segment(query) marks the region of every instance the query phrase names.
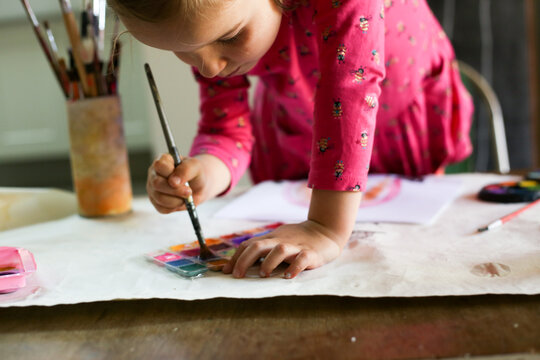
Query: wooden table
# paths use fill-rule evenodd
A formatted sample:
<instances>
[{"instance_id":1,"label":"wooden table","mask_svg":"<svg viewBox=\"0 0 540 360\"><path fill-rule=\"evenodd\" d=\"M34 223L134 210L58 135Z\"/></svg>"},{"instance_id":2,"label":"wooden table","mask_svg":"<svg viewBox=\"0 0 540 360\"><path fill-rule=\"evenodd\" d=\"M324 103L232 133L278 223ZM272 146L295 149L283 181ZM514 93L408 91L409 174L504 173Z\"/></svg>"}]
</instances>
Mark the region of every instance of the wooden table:
<instances>
[{"instance_id":1,"label":"wooden table","mask_svg":"<svg viewBox=\"0 0 540 360\"><path fill-rule=\"evenodd\" d=\"M200 301L150 300L102 302L48 307L0 308L0 359L246 359L251 358L274 359L399 359L474 356L491 354L540 353L540 296L484 295L463 297L395 298L370 299L324 296L302 297L283 297L245 300L220 298Z\"/></svg>"}]
</instances>

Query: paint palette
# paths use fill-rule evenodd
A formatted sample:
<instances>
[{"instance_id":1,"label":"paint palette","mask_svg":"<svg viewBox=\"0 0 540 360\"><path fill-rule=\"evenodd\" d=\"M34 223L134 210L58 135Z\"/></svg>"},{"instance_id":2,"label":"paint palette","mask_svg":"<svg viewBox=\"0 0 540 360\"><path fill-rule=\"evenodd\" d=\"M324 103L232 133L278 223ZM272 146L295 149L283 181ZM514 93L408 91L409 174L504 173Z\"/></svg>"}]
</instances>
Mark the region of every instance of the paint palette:
<instances>
[{"instance_id":1,"label":"paint palette","mask_svg":"<svg viewBox=\"0 0 540 360\"><path fill-rule=\"evenodd\" d=\"M540 170L536 170L536 171L529 172L526 176L527 181L528 180L532 180L540 182Z\"/></svg>"},{"instance_id":2,"label":"paint palette","mask_svg":"<svg viewBox=\"0 0 540 360\"><path fill-rule=\"evenodd\" d=\"M493 202L509 203L520 202L530 202L540 198L540 181L526 179L519 181L513 181L487 185L482 188L478 195L478 197L482 200Z\"/></svg>"},{"instance_id":3,"label":"paint palette","mask_svg":"<svg viewBox=\"0 0 540 360\"><path fill-rule=\"evenodd\" d=\"M154 263L180 275L187 278L191 278L201 276L209 270L216 271L220 271L223 267L233 255L240 244L245 241L253 237L261 236L282 225L282 223L273 223L268 225L230 234L225 235L215 238L209 238L205 239L207 245L217 257L202 260L199 256L200 249L197 241L186 244L180 244L172 246L165 250L148 253L145 257Z\"/></svg>"}]
</instances>

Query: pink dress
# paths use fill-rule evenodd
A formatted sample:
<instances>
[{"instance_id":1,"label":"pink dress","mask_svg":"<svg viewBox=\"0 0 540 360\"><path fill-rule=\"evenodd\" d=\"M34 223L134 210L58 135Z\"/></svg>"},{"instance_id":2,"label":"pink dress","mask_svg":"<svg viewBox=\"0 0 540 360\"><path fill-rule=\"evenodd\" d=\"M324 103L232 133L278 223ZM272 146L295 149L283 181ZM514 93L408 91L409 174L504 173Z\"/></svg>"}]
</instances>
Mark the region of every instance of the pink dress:
<instances>
[{"instance_id":1,"label":"pink dress","mask_svg":"<svg viewBox=\"0 0 540 360\"><path fill-rule=\"evenodd\" d=\"M232 175L232 188L249 165L253 181L308 178L308 186L320 189L344 191L363 191L368 171L401 174L416 176L431 173L448 164L463 159L470 154L472 147L468 136L473 108L471 99L460 80L452 47L424 0L300 0L296 10L284 14L276 41L250 74L259 77L253 108L249 108L247 92L249 82L246 76L206 79L195 72L200 88L202 118L190 155L208 153L218 157L227 165Z\"/></svg>"}]
</instances>

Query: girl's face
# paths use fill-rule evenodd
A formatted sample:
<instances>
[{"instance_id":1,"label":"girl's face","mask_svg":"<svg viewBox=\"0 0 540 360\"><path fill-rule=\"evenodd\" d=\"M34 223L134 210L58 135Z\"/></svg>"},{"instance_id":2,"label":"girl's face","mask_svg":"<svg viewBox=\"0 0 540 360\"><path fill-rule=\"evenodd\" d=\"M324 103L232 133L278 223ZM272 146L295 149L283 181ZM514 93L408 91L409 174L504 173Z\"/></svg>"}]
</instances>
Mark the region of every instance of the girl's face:
<instances>
[{"instance_id":1,"label":"girl's face","mask_svg":"<svg viewBox=\"0 0 540 360\"><path fill-rule=\"evenodd\" d=\"M157 23L146 22L132 17L121 17L122 21L133 36L144 44L156 48L172 51L180 59L186 63L197 68L202 76L209 78L217 76L224 77L244 74L251 70L272 45L277 35L281 21L281 11L273 0L227 0L214 7L204 7L195 17L183 20L181 16L175 16L168 20Z\"/></svg>"}]
</instances>

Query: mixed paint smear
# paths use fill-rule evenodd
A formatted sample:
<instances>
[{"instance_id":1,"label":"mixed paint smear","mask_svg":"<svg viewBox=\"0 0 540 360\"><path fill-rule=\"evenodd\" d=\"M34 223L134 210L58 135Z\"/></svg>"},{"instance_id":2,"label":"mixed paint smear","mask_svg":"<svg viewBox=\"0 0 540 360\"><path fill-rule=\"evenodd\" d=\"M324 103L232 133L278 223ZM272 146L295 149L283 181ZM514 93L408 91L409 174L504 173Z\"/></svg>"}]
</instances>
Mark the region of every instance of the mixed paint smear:
<instances>
[{"instance_id":1,"label":"mixed paint smear","mask_svg":"<svg viewBox=\"0 0 540 360\"><path fill-rule=\"evenodd\" d=\"M180 275L189 278L200 276L209 270L216 271L220 271L223 267L234 254L236 250L241 243L251 238L264 235L276 228L282 225L282 223L274 223L265 226L221 236L217 238L209 238L205 239L207 245L216 256L208 259L202 259L199 257L200 249L197 241L186 244L180 244L169 247L167 250L157 251L146 255L146 258L154 263Z\"/></svg>"}]
</instances>

